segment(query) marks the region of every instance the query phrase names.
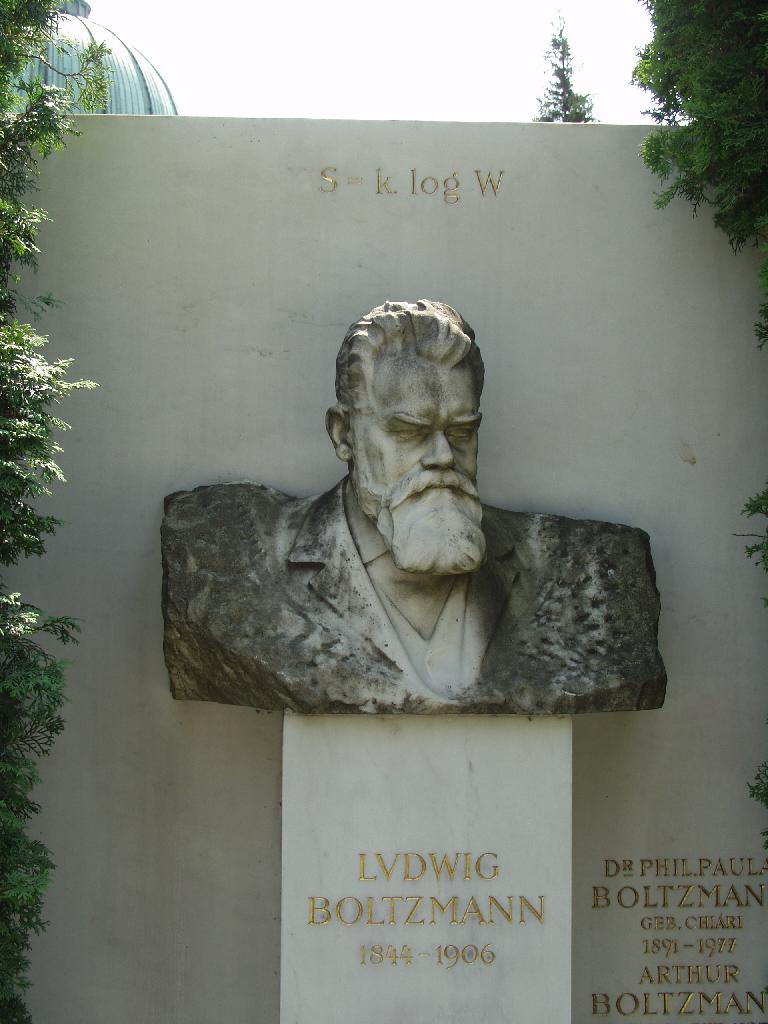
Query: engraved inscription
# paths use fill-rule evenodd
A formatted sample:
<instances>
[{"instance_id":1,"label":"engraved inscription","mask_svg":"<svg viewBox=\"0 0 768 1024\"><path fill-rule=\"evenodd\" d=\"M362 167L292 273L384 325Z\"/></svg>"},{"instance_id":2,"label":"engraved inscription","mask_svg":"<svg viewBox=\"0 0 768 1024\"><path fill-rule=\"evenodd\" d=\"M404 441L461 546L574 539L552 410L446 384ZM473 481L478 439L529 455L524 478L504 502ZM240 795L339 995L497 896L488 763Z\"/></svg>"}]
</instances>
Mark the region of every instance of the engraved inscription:
<instances>
[{"instance_id":1,"label":"engraved inscription","mask_svg":"<svg viewBox=\"0 0 768 1024\"><path fill-rule=\"evenodd\" d=\"M409 966L421 960L432 960L434 965L449 969L460 964L489 966L495 963L496 955L491 944L487 943L481 947L471 943L461 947L451 944L435 946L434 950L418 951L414 954L408 944L402 944L399 951L392 945L373 944L369 946L364 944L360 946L360 966L389 964L393 966L402 965Z\"/></svg>"},{"instance_id":2,"label":"engraved inscription","mask_svg":"<svg viewBox=\"0 0 768 1024\"><path fill-rule=\"evenodd\" d=\"M435 197L441 199L445 205L456 206L461 200L465 189L481 198L496 198L500 193L505 170L473 168L472 175L466 175L454 169L447 173L425 173L423 169L412 167L407 172L390 170L380 167L371 170L369 176L342 173L337 166L329 165L321 169L319 191L327 194L337 192L341 184L348 186L362 186L367 182L373 194L381 196ZM468 179L468 187L462 183Z\"/></svg>"},{"instance_id":3,"label":"engraved inscription","mask_svg":"<svg viewBox=\"0 0 768 1024\"><path fill-rule=\"evenodd\" d=\"M673 858L604 859L602 882L592 886L592 910L625 915L638 926L641 960L632 983L622 992L592 992L591 1017L686 1017L699 1024L707 1024L713 1018L725 1017L737 1024L752 1022L768 1010L768 995L763 989L764 978L747 979L737 959L747 949L748 929L757 909L765 907L768 900L768 857Z\"/></svg>"},{"instance_id":4,"label":"engraved inscription","mask_svg":"<svg viewBox=\"0 0 768 1024\"><path fill-rule=\"evenodd\" d=\"M487 886L503 884L498 854L490 851L475 853L467 851L448 853L403 851L387 854L380 852L360 852L357 856L355 884L403 887L400 891L335 895L312 894L307 897L307 924L311 927L384 927L482 926L505 925L520 927L545 925L545 896L489 892ZM422 961L447 969L463 966L489 967L496 962L497 953L492 942L476 941L470 927L467 942L428 945L422 939L432 935L428 931L416 933L419 947L398 939L398 943L362 942L358 947L359 965L367 967L385 964L408 966ZM439 889L439 893L407 891L413 883L426 887L432 885ZM456 886L463 887L460 892L445 891Z\"/></svg>"}]
</instances>

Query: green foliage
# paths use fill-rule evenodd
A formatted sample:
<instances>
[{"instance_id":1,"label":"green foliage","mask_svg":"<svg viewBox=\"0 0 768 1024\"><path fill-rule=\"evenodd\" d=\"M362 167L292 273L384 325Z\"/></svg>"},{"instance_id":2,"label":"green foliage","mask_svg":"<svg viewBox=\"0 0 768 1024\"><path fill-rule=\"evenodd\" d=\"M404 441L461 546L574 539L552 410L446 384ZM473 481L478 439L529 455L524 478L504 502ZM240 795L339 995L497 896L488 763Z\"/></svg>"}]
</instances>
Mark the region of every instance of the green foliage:
<instances>
[{"instance_id":1,"label":"green foliage","mask_svg":"<svg viewBox=\"0 0 768 1024\"><path fill-rule=\"evenodd\" d=\"M569 43L565 35L565 26L561 17L557 26L553 26L553 35L546 55L552 71L552 79L546 90L544 97L539 99L539 115L535 120L539 122L593 122L593 102L589 94L577 94L573 88L573 62Z\"/></svg>"},{"instance_id":2,"label":"green foliage","mask_svg":"<svg viewBox=\"0 0 768 1024\"><path fill-rule=\"evenodd\" d=\"M64 643L73 642L77 624L66 618L44 618L38 609L21 603L18 594L0 594L0 803L0 1006L3 1022L8 1011L16 1014L9 1019L28 1020L19 995L27 985L29 935L43 931L42 902L53 865L44 844L27 836L26 824L39 807L31 798L31 790L39 780L37 759L48 753L55 737L64 727L60 712L64 697L63 664L45 652L33 639L38 634L47 634Z\"/></svg>"},{"instance_id":3,"label":"green foliage","mask_svg":"<svg viewBox=\"0 0 768 1024\"><path fill-rule=\"evenodd\" d=\"M755 535L757 542L746 546L747 557L754 558L756 562L764 571L768 572L768 527L764 533ZM741 513L747 517L760 516L768 517L768 483L766 489L747 500ZM764 597L763 602L768 608L768 597Z\"/></svg>"},{"instance_id":4,"label":"green foliage","mask_svg":"<svg viewBox=\"0 0 768 1024\"><path fill-rule=\"evenodd\" d=\"M753 783L748 785L750 796L768 808L768 761L763 761L758 767ZM764 571L768 572L768 526L763 533L754 535L757 543L747 545L745 550L748 557L754 558L756 562ZM748 517L761 516L768 518L768 483L765 489L752 497L745 503L742 514ZM765 849L768 849L768 827L762 831ZM768 597L763 597L763 604L768 608Z\"/></svg>"},{"instance_id":5,"label":"green foliage","mask_svg":"<svg viewBox=\"0 0 768 1024\"><path fill-rule=\"evenodd\" d=\"M748 784L750 796L768 808L768 761L759 765L753 783ZM768 827L761 832L764 839L764 846L768 850Z\"/></svg>"},{"instance_id":6,"label":"green foliage","mask_svg":"<svg viewBox=\"0 0 768 1024\"><path fill-rule=\"evenodd\" d=\"M55 531L57 519L37 513L34 501L47 493L50 482L64 479L54 457L59 450L53 432L67 426L50 410L73 389L94 386L87 382L66 382L67 361L48 362L41 352L46 340L15 317L20 304L35 311L54 302L50 296L25 297L18 289L20 268L37 268L37 233L45 212L27 205L26 198L36 184L38 161L65 144L67 134L76 134L66 113L75 101L88 109L105 101L106 79L102 65L103 47L93 46L80 55L80 70L66 77L64 88L49 88L27 70L32 58L45 59L58 27L57 0L0 0L0 567L13 565L22 557L44 553L44 537ZM38 637L65 643L74 642L77 625L66 617L50 618L0 583L0 1020L5 1024L31 1024L22 998L28 982L30 936L43 930L42 903L53 866L45 846L27 834L28 823L38 808L30 795L39 779L37 761L48 752L62 725L61 710L64 699L63 664L38 645Z\"/></svg>"},{"instance_id":7,"label":"green foliage","mask_svg":"<svg viewBox=\"0 0 768 1024\"><path fill-rule=\"evenodd\" d=\"M652 16L654 39L642 50L634 75L635 81L654 96L654 107L649 112L657 123L644 142L641 155L649 168L669 185L657 196L657 207L664 207L678 196L690 201L696 210L702 204L712 205L715 223L725 232L734 250L752 242L764 252L759 279L768 300L768 10L763 0L733 0L727 3L714 3L709 0L642 0ZM754 328L761 347L768 339L768 301L762 305Z\"/></svg>"},{"instance_id":8,"label":"green foliage","mask_svg":"<svg viewBox=\"0 0 768 1024\"><path fill-rule=\"evenodd\" d=\"M0 327L0 565L14 565L21 556L40 555L44 550L43 536L52 533L58 524L55 518L39 514L30 502L49 492L47 486L52 480L64 480L53 456L61 449L53 438L53 429L66 429L67 425L48 410L74 389L94 386L89 382L68 382L63 378L71 360L48 363L39 351L46 342L30 326L14 320Z\"/></svg>"},{"instance_id":9,"label":"green foliage","mask_svg":"<svg viewBox=\"0 0 768 1024\"><path fill-rule=\"evenodd\" d=\"M76 48L55 40L58 21L57 0L0 0L0 321L13 316L20 297L15 286L19 281L13 267L35 267L38 253L36 242L39 225L45 217L44 211L26 205L26 196L36 186L37 162L65 144L67 135L77 134L67 113L76 102L84 109L95 109L106 101L107 89L106 69L101 61L107 51L103 45L93 44L78 54L79 70L64 77L64 88L47 87L39 77L28 77L27 68L33 58L44 59L49 43L54 43L59 51ZM37 304L47 304L47 297L38 297Z\"/></svg>"},{"instance_id":10,"label":"green foliage","mask_svg":"<svg viewBox=\"0 0 768 1024\"><path fill-rule=\"evenodd\" d=\"M725 4L708 0L643 0L652 17L654 39L641 51L634 80L653 95L655 107L649 112L658 125L645 139L641 152L646 165L663 181L672 181L657 197L656 206L663 209L677 196L689 201L696 211L703 203L712 207L716 225L724 231L735 252L751 242L764 254L759 271L760 285L768 301L768 74L768 11L764 0L730 0ZM768 808L768 761L760 765L749 793ZM768 534L756 534L757 543L748 545L745 552L768 572ZM768 515L768 487L748 500L742 511L746 516ZM768 341L768 302L764 301L754 327L760 348Z\"/></svg>"},{"instance_id":11,"label":"green foliage","mask_svg":"<svg viewBox=\"0 0 768 1024\"><path fill-rule=\"evenodd\" d=\"M0 585L0 1021L29 1021L20 996L27 982L29 935L43 930L42 901L53 867L44 845L26 835L27 822L38 808L29 795L38 778L36 759L47 754L62 725L60 711L64 698L63 665L40 647L34 638L42 634L66 644L73 641L77 626L70 618L50 618ZM45 341L29 326L14 320L0 326L0 565L9 566L23 556L44 553L43 537L59 525L53 517L40 515L30 502L48 492L47 483L64 478L53 456L60 450L52 435L56 429L67 426L49 410L74 388L93 386L88 382L68 382L63 379L69 362L48 363L39 352Z\"/></svg>"}]
</instances>

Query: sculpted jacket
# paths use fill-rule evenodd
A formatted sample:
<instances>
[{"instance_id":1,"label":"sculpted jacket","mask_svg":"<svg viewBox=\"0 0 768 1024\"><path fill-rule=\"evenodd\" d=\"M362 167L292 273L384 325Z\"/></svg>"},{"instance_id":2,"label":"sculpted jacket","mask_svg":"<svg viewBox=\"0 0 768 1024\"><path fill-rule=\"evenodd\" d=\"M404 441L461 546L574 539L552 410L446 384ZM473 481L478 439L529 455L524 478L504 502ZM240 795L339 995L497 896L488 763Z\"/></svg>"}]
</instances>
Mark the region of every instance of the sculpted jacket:
<instances>
[{"instance_id":1,"label":"sculpted jacket","mask_svg":"<svg viewBox=\"0 0 768 1024\"><path fill-rule=\"evenodd\" d=\"M660 707L667 677L656 645L659 604L647 534L628 526L482 508L488 555L484 566L470 577L467 604L481 632L484 651L477 681L452 701L427 692L418 681L360 559L345 517L341 483L319 498L293 498L260 484L236 483L203 487L167 497L163 530L165 654L174 697L314 713L457 713L561 714Z\"/></svg>"}]
</instances>

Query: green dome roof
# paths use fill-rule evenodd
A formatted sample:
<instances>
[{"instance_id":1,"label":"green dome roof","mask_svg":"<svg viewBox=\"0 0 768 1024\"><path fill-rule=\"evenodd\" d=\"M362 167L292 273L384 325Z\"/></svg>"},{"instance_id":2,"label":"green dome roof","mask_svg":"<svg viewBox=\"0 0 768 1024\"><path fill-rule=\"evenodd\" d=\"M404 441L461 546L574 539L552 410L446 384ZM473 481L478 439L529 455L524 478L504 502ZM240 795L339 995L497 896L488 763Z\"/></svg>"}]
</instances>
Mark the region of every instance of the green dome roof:
<instances>
[{"instance_id":1,"label":"green dome roof","mask_svg":"<svg viewBox=\"0 0 768 1024\"><path fill-rule=\"evenodd\" d=\"M60 5L60 19L58 35L83 48L92 42L103 43L112 51L104 60L110 72L109 100L103 113L138 115L174 115L178 113L171 92L160 74L147 58L124 42L112 31L89 20L91 6L83 0L71 0ZM48 62L66 74L78 70L77 58L73 55L57 53L51 44L46 55ZM40 76L47 85L64 86L62 75L36 60L32 65L34 74Z\"/></svg>"}]
</instances>

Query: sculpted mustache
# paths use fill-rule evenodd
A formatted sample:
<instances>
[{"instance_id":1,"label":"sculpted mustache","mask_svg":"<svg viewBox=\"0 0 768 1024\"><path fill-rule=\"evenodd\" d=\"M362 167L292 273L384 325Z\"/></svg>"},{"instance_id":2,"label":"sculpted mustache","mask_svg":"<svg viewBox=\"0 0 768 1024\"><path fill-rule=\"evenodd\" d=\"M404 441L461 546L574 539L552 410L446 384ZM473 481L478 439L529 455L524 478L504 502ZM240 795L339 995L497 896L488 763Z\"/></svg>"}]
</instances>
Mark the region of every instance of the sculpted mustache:
<instances>
[{"instance_id":1,"label":"sculpted mustache","mask_svg":"<svg viewBox=\"0 0 768 1024\"><path fill-rule=\"evenodd\" d=\"M397 507L409 498L431 488L447 488L459 491L474 499L479 501L479 494L469 477L457 470L418 470L406 475L394 486L383 502L383 506L393 509Z\"/></svg>"}]
</instances>

